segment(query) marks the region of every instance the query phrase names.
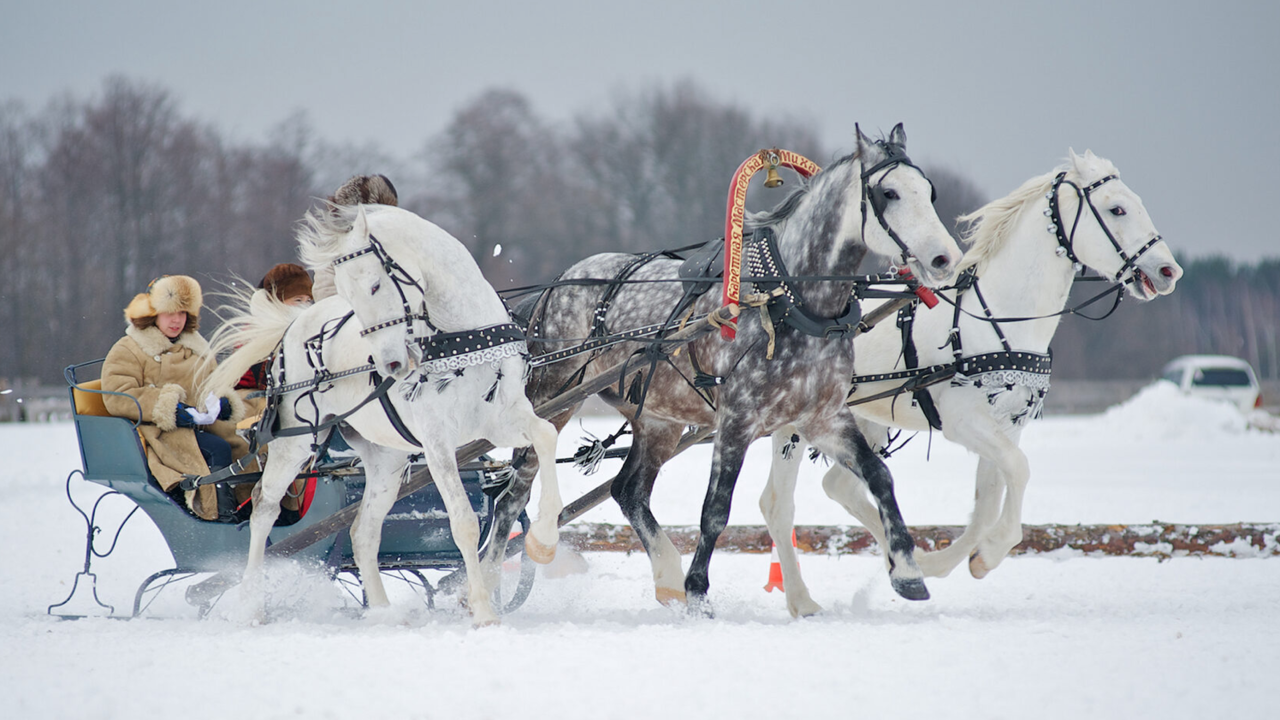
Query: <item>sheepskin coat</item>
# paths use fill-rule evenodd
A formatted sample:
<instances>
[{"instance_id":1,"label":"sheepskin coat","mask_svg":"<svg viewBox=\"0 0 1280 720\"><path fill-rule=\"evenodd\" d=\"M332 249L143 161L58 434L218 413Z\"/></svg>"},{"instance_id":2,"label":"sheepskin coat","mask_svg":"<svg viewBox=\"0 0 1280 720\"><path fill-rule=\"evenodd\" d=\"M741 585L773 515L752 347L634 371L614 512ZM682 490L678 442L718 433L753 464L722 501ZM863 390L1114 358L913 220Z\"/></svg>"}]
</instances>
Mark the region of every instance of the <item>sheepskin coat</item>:
<instances>
[{"instance_id":1,"label":"sheepskin coat","mask_svg":"<svg viewBox=\"0 0 1280 720\"><path fill-rule=\"evenodd\" d=\"M132 396L138 403L115 394L103 397L107 408L113 415L141 421L139 429L145 443L149 468L163 489L168 493L180 482L183 474L206 474L210 471L200 452L193 429L176 427L176 414L180 401L202 407L204 399L194 397L204 376L197 373L201 362L210 350L208 343L198 332L187 330L172 341L154 326L143 329L130 325L125 334L110 350L102 367L102 389ZM233 391L224 395L232 405L231 420L216 422L201 429L215 434L230 443L233 457L238 459L247 453L248 443L236 434L236 422L245 416L245 406ZM197 516L207 520L217 520L218 514L214 487L207 486L186 494L187 504Z\"/></svg>"}]
</instances>

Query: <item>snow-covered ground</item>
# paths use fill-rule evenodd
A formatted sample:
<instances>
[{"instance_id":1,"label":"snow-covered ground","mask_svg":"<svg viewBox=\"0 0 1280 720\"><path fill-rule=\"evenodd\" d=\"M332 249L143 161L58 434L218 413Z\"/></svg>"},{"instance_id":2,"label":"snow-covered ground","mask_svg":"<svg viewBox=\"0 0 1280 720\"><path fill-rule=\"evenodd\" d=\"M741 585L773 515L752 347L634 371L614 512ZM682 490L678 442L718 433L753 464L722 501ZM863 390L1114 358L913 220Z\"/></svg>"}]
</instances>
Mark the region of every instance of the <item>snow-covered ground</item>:
<instances>
[{"instance_id":1,"label":"snow-covered ground","mask_svg":"<svg viewBox=\"0 0 1280 720\"><path fill-rule=\"evenodd\" d=\"M715 620L692 620L654 603L647 561L642 555L588 554L584 572L539 579L528 602L498 627L476 631L448 597L431 613L408 591L397 592L393 611L360 619L342 610L340 592L307 569L284 563L272 568L276 621L256 628L234 624L219 609L236 602L234 589L209 619L199 620L176 591L160 597L146 620L53 620L44 609L64 597L83 562L83 523L63 497L64 477L80 464L70 424L0 426L0 584L0 718L506 718L629 718L853 716L1015 718L1265 716L1278 710L1273 683L1280 671L1280 562L1267 557L1149 559L1084 557L1070 552L1012 557L982 582L963 573L929 581L932 600L913 604L892 594L879 556L801 556L802 570L824 615L792 621L780 593L766 593L767 556L718 553L711 564ZM1026 523L1280 522L1280 435L1253 430L1233 411L1154 387L1103 415L1046 419L1033 424L1022 438L1033 472L1024 515ZM938 437L919 436L890 462L908 524L965 523L972 503L974 458ZM95 562L101 598L126 613L138 582L170 561L153 526L136 516L121 535L115 555ZM696 524L709 465L706 446L673 460L657 483L654 511L667 524ZM850 524L848 516L821 493L822 466L806 463L797 501L799 524ZM759 442L748 457L731 522L761 524L756 502L768 463L768 444ZM618 426L612 418L589 418L565 431L561 450L570 454L585 431L602 437ZM617 468L616 460L589 478L560 467L565 498L572 499ZM585 522L624 522L609 503L583 516ZM108 519L123 516L128 502L111 497L101 511ZM76 480L72 492L90 503L100 488Z\"/></svg>"}]
</instances>

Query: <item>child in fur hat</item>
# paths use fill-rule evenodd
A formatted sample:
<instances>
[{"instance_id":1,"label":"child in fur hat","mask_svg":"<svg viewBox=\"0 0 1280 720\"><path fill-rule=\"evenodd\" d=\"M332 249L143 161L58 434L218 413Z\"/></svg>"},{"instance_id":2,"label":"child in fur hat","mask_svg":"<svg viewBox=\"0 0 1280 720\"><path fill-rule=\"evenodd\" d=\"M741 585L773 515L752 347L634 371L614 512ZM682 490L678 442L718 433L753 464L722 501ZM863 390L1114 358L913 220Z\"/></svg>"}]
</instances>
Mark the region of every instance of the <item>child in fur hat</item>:
<instances>
[{"instance_id":1,"label":"child in fur hat","mask_svg":"<svg viewBox=\"0 0 1280 720\"><path fill-rule=\"evenodd\" d=\"M357 175L346 181L328 200L330 204L339 206L363 204L379 204L398 207L398 195L393 183L384 175L377 175ZM314 282L313 295L316 300L322 300L336 294L334 283L334 272L332 267L316 269Z\"/></svg>"},{"instance_id":2,"label":"child in fur hat","mask_svg":"<svg viewBox=\"0 0 1280 720\"><path fill-rule=\"evenodd\" d=\"M170 275L154 280L146 293L137 294L123 312L128 323L123 337L110 349L102 368L102 390L127 395L104 395L104 402L110 414L139 422L150 471L163 490L178 497L183 474L207 475L214 468L225 466L247 453L248 444L235 433L235 421L244 416L245 408L234 392L203 399L194 396L206 374L200 368L211 347L197 331L203 296L198 281L186 275ZM229 519L235 508L229 493L222 504L214 487L205 486L180 496L192 513L207 520Z\"/></svg>"}]
</instances>

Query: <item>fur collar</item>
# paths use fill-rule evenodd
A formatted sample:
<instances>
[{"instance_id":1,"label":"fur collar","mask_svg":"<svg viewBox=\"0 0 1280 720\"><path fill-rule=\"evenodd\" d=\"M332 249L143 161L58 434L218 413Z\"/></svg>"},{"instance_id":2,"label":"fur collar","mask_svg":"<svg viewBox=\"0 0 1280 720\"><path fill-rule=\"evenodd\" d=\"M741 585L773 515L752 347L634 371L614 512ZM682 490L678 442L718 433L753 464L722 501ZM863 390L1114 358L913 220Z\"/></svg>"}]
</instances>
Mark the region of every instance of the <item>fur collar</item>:
<instances>
[{"instance_id":1,"label":"fur collar","mask_svg":"<svg viewBox=\"0 0 1280 720\"><path fill-rule=\"evenodd\" d=\"M197 356L204 357L209 353L210 347L206 339L195 331L186 331L179 335L176 340L172 342L155 326L140 330L131 324L126 327L126 335L134 340L146 355L156 356L169 351L175 347L180 345L189 349Z\"/></svg>"}]
</instances>

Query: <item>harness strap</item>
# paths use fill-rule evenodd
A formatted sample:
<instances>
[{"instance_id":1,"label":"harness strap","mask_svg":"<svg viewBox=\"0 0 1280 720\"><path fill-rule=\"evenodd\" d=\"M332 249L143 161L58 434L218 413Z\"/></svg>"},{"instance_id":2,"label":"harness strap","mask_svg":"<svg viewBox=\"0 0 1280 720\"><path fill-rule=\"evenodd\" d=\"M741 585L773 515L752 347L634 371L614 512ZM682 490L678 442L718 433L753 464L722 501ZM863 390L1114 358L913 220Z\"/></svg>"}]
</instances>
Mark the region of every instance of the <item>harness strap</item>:
<instances>
[{"instance_id":1,"label":"harness strap","mask_svg":"<svg viewBox=\"0 0 1280 720\"><path fill-rule=\"evenodd\" d=\"M390 423L401 437L415 447L421 448L423 444L416 438L407 426L394 406L387 392L384 391L377 397ZM374 370L371 374L371 383L380 387L385 380ZM387 378L388 381L394 378Z\"/></svg>"},{"instance_id":2,"label":"harness strap","mask_svg":"<svg viewBox=\"0 0 1280 720\"><path fill-rule=\"evenodd\" d=\"M809 312L798 292L790 286L786 266L778 251L775 231L769 227L761 227L754 232L752 242L746 246L746 264L754 279L752 282L760 293L766 293L771 296L768 306L769 321L765 329L772 339L771 325L781 321L805 335L827 339L841 339L854 337L861 318L861 307L855 295L851 297L842 315L836 318L824 318L816 316Z\"/></svg>"},{"instance_id":3,"label":"harness strap","mask_svg":"<svg viewBox=\"0 0 1280 720\"><path fill-rule=\"evenodd\" d=\"M904 366L912 371L918 367L918 355L913 338L913 333L916 301L905 306L899 311L898 320L898 325L901 331L903 346ZM925 417L930 427L937 430L942 430L942 421L932 397L927 388L919 388L912 391L912 399Z\"/></svg>"}]
</instances>

